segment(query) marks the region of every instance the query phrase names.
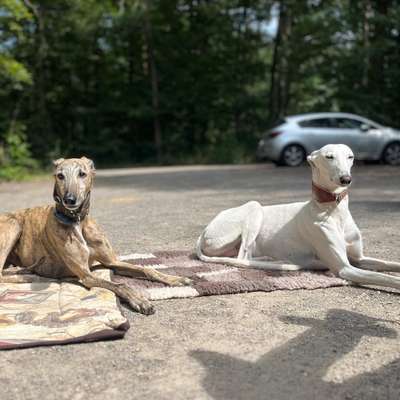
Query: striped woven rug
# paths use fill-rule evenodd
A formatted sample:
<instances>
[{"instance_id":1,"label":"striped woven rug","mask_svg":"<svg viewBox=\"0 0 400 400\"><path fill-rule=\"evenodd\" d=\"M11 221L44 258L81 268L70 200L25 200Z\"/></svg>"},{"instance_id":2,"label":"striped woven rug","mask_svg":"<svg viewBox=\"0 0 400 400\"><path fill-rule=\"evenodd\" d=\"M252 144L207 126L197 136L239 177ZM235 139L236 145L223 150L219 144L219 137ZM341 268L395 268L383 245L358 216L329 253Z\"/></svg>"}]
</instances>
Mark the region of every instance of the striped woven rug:
<instances>
[{"instance_id":1,"label":"striped woven rug","mask_svg":"<svg viewBox=\"0 0 400 400\"><path fill-rule=\"evenodd\" d=\"M175 251L167 252L137 253L121 256L120 259L143 266L148 266L169 274L184 276L193 280L192 286L178 287L169 287L161 283L149 281L144 279L137 279L114 275L113 280L126 283L130 286L140 291L150 299L155 300L174 298L184 298L201 296L229 294L258 291L270 292L276 290L318 289L346 285L346 281L335 277L327 272L296 271L280 272L246 268L237 268L221 264L205 263L197 259L196 255L189 252Z\"/></svg>"}]
</instances>

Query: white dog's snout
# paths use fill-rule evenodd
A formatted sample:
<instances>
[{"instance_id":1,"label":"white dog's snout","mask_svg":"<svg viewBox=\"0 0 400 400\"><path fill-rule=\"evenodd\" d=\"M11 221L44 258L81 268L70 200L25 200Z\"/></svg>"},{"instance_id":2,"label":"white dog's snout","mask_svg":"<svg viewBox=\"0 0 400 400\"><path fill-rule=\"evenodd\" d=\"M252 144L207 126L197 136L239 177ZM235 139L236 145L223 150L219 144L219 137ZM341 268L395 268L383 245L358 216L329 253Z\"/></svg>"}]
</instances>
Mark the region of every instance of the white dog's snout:
<instances>
[{"instance_id":1,"label":"white dog's snout","mask_svg":"<svg viewBox=\"0 0 400 400\"><path fill-rule=\"evenodd\" d=\"M351 183L352 179L351 175L347 174L345 174L340 176L340 183L344 185L347 185Z\"/></svg>"}]
</instances>

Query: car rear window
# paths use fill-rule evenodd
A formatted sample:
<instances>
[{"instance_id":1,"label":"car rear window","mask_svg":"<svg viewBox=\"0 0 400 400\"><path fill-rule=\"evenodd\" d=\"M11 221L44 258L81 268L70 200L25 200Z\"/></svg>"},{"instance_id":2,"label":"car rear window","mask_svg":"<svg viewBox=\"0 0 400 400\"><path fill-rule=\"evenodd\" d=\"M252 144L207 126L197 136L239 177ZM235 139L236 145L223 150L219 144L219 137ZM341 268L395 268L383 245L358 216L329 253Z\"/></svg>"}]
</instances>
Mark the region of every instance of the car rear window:
<instances>
[{"instance_id":1,"label":"car rear window","mask_svg":"<svg viewBox=\"0 0 400 400\"><path fill-rule=\"evenodd\" d=\"M285 118L281 118L277 120L276 120L273 125L276 126L281 125L287 122Z\"/></svg>"},{"instance_id":2,"label":"car rear window","mask_svg":"<svg viewBox=\"0 0 400 400\"><path fill-rule=\"evenodd\" d=\"M286 123L288 121L284 118L280 118L274 121L270 124L268 124L268 128L271 129L273 129L281 125Z\"/></svg>"}]
</instances>

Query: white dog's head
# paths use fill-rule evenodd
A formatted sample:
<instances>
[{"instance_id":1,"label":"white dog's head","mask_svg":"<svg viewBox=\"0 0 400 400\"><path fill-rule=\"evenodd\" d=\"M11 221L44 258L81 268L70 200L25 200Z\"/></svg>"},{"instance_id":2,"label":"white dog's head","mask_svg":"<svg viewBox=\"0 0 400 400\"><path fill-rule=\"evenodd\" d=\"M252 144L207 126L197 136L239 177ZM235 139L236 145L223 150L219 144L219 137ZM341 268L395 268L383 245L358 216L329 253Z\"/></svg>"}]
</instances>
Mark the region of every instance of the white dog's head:
<instances>
[{"instance_id":1,"label":"white dog's head","mask_svg":"<svg viewBox=\"0 0 400 400\"><path fill-rule=\"evenodd\" d=\"M354 155L351 149L347 145L341 144L329 144L311 153L307 158L312 168L313 182L317 185L332 192L340 192L350 185L352 179L351 174L351 170L354 160Z\"/></svg>"}]
</instances>

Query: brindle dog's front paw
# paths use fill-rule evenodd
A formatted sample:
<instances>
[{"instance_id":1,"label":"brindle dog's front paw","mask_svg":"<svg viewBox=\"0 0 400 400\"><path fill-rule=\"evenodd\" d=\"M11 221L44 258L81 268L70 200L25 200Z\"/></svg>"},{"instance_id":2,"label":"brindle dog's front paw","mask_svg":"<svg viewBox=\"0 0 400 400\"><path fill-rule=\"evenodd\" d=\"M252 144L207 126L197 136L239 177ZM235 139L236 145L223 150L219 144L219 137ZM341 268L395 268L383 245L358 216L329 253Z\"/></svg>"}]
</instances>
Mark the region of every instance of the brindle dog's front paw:
<instances>
[{"instance_id":1,"label":"brindle dog's front paw","mask_svg":"<svg viewBox=\"0 0 400 400\"><path fill-rule=\"evenodd\" d=\"M188 286L192 284L194 282L189 278L184 277L183 279L182 277L182 282L184 286Z\"/></svg>"},{"instance_id":2,"label":"brindle dog's front paw","mask_svg":"<svg viewBox=\"0 0 400 400\"><path fill-rule=\"evenodd\" d=\"M188 278L184 277L176 277L170 281L170 285L173 286L188 286L192 284L192 280Z\"/></svg>"},{"instance_id":3,"label":"brindle dog's front paw","mask_svg":"<svg viewBox=\"0 0 400 400\"><path fill-rule=\"evenodd\" d=\"M155 309L152 304L148 301L142 301L132 300L128 300L128 304L130 305L131 309L135 311L144 315L151 315L155 313Z\"/></svg>"},{"instance_id":4,"label":"brindle dog's front paw","mask_svg":"<svg viewBox=\"0 0 400 400\"><path fill-rule=\"evenodd\" d=\"M151 315L155 313L155 309L153 305L150 302L146 301L145 303L141 303L139 306L139 308L138 312L145 315Z\"/></svg>"},{"instance_id":5,"label":"brindle dog's front paw","mask_svg":"<svg viewBox=\"0 0 400 400\"><path fill-rule=\"evenodd\" d=\"M145 315L149 315L154 314L155 310L152 304L146 298L139 294L134 291L130 288L124 284L120 284L118 288L120 296L128 303L132 310L140 313Z\"/></svg>"}]
</instances>

